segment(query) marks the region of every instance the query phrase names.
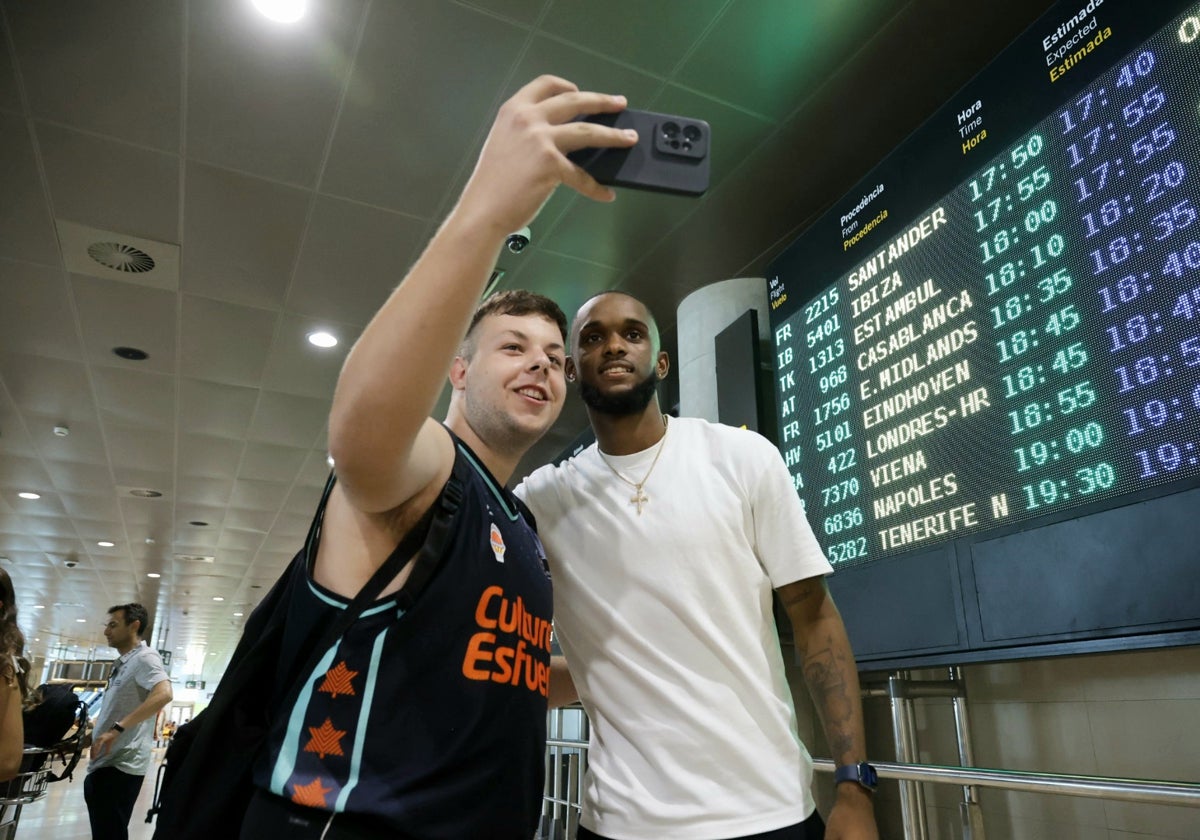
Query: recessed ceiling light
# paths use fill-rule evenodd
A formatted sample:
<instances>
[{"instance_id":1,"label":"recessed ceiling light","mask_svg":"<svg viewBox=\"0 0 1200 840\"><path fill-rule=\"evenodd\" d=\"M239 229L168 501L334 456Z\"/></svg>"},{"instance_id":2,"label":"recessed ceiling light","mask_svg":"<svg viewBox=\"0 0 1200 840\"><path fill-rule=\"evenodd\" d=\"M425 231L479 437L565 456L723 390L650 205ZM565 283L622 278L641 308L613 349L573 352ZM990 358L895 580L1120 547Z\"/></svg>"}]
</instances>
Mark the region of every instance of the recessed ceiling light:
<instances>
[{"instance_id":1,"label":"recessed ceiling light","mask_svg":"<svg viewBox=\"0 0 1200 840\"><path fill-rule=\"evenodd\" d=\"M306 13L307 0L253 0L254 6L265 16L272 20L284 23L291 23L300 19Z\"/></svg>"},{"instance_id":2,"label":"recessed ceiling light","mask_svg":"<svg viewBox=\"0 0 1200 840\"><path fill-rule=\"evenodd\" d=\"M44 609L45 607L44 605L40 604L36 604L32 606L32 609Z\"/></svg>"},{"instance_id":3,"label":"recessed ceiling light","mask_svg":"<svg viewBox=\"0 0 1200 840\"><path fill-rule=\"evenodd\" d=\"M218 602L226 600L221 596L213 596L213 600Z\"/></svg>"},{"instance_id":4,"label":"recessed ceiling light","mask_svg":"<svg viewBox=\"0 0 1200 840\"><path fill-rule=\"evenodd\" d=\"M161 574L160 573L156 573L150 572L152 573L147 573L147 578L157 579L161 578Z\"/></svg>"},{"instance_id":5,"label":"recessed ceiling light","mask_svg":"<svg viewBox=\"0 0 1200 840\"><path fill-rule=\"evenodd\" d=\"M113 347L113 353L124 359L134 361L141 361L148 358L148 353L138 348L123 346Z\"/></svg>"},{"instance_id":6,"label":"recessed ceiling light","mask_svg":"<svg viewBox=\"0 0 1200 840\"><path fill-rule=\"evenodd\" d=\"M325 331L315 331L307 334L308 341L315 346L322 348L330 348L338 345L338 339L330 333Z\"/></svg>"},{"instance_id":7,"label":"recessed ceiling light","mask_svg":"<svg viewBox=\"0 0 1200 840\"><path fill-rule=\"evenodd\" d=\"M234 611L233 616L237 617L241 617L245 614L242 612L235 612Z\"/></svg>"},{"instance_id":8,"label":"recessed ceiling light","mask_svg":"<svg viewBox=\"0 0 1200 840\"><path fill-rule=\"evenodd\" d=\"M36 500L41 498L40 494L34 492L24 491L18 493L18 496L23 499L30 500Z\"/></svg>"},{"instance_id":9,"label":"recessed ceiling light","mask_svg":"<svg viewBox=\"0 0 1200 840\"><path fill-rule=\"evenodd\" d=\"M69 436L70 432L69 427L62 425L58 425L53 427L53 433L55 436L64 437Z\"/></svg>"},{"instance_id":10,"label":"recessed ceiling light","mask_svg":"<svg viewBox=\"0 0 1200 840\"><path fill-rule=\"evenodd\" d=\"M97 545L101 547L114 547L115 543L105 540L97 541Z\"/></svg>"},{"instance_id":11,"label":"recessed ceiling light","mask_svg":"<svg viewBox=\"0 0 1200 840\"><path fill-rule=\"evenodd\" d=\"M86 623L88 619L83 618L79 618L75 620L78 623Z\"/></svg>"}]
</instances>

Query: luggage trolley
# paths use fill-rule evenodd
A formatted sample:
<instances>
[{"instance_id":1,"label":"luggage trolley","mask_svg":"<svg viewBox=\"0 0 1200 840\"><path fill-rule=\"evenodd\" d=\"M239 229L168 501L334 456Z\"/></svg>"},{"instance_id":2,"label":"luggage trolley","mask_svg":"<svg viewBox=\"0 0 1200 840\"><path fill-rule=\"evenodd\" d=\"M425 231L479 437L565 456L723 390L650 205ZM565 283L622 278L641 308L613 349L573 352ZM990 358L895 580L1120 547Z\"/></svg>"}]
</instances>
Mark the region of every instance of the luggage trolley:
<instances>
[{"instance_id":1,"label":"luggage trolley","mask_svg":"<svg viewBox=\"0 0 1200 840\"><path fill-rule=\"evenodd\" d=\"M0 782L0 840L10 840L14 838L23 807L45 797L49 783L73 779L73 773L79 762L88 739L89 725L86 705L80 702L73 728L68 737L48 747L28 746L24 750L20 773L7 782ZM55 773L56 762L61 766L61 770Z\"/></svg>"},{"instance_id":2,"label":"luggage trolley","mask_svg":"<svg viewBox=\"0 0 1200 840\"><path fill-rule=\"evenodd\" d=\"M10 840L14 837L23 806L45 797L50 779L50 758L55 753L53 749L34 747L29 747L24 752L22 767L36 766L38 769L22 772L7 782L0 783L0 840Z\"/></svg>"}]
</instances>

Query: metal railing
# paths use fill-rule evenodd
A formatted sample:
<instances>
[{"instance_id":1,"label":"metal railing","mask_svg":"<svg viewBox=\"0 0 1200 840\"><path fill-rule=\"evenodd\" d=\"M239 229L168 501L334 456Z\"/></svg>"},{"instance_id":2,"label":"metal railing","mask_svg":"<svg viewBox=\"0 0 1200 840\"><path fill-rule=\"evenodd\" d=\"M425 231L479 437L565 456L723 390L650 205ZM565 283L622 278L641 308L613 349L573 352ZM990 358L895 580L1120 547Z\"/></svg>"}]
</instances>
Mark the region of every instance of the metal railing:
<instances>
[{"instance_id":1,"label":"metal railing","mask_svg":"<svg viewBox=\"0 0 1200 840\"><path fill-rule=\"evenodd\" d=\"M1149 804L1183 806L1200 808L1200 783L1164 781L1083 775L1073 775L933 765L879 762L872 762L880 777L909 781L990 787L1018 791L1055 794ZM813 759L814 770L831 773L835 770L832 759Z\"/></svg>"},{"instance_id":2,"label":"metal railing","mask_svg":"<svg viewBox=\"0 0 1200 840\"><path fill-rule=\"evenodd\" d=\"M891 762L873 762L880 777L914 783L918 782L995 788L1007 790L1150 804L1200 808L1200 783L1079 775ZM573 838L578 821L582 779L588 748L587 740L551 738L547 741L547 778L543 812L545 816L543 838ZM813 766L818 772L833 773L835 765L832 759L813 758Z\"/></svg>"}]
</instances>

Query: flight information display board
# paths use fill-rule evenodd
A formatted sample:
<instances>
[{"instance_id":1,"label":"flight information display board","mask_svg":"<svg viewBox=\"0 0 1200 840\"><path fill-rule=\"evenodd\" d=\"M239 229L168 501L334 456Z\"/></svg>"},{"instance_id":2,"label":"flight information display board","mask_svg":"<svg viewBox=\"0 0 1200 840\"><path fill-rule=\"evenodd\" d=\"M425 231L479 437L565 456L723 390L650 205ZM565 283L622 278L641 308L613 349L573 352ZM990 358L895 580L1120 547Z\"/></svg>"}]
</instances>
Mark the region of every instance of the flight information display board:
<instances>
[{"instance_id":1,"label":"flight information display board","mask_svg":"<svg viewBox=\"0 0 1200 840\"><path fill-rule=\"evenodd\" d=\"M852 566L1086 506L1087 513L1158 487L1164 492L1196 485L1200 472L1200 2L1077 0L1056 5L773 263L769 276L781 447L818 538L835 566Z\"/></svg>"}]
</instances>

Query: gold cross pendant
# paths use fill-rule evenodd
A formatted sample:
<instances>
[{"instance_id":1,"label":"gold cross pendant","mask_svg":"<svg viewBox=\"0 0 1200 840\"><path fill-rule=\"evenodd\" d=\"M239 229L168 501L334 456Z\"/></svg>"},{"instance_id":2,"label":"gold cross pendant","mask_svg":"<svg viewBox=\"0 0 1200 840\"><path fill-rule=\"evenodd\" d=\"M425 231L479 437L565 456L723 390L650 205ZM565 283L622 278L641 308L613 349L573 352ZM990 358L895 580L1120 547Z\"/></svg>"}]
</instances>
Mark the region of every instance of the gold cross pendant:
<instances>
[{"instance_id":1,"label":"gold cross pendant","mask_svg":"<svg viewBox=\"0 0 1200 840\"><path fill-rule=\"evenodd\" d=\"M648 498L643 493L640 487L638 487L634 496L630 497L630 503L637 505L637 512L639 516L642 512L642 508L643 504L648 503Z\"/></svg>"}]
</instances>

